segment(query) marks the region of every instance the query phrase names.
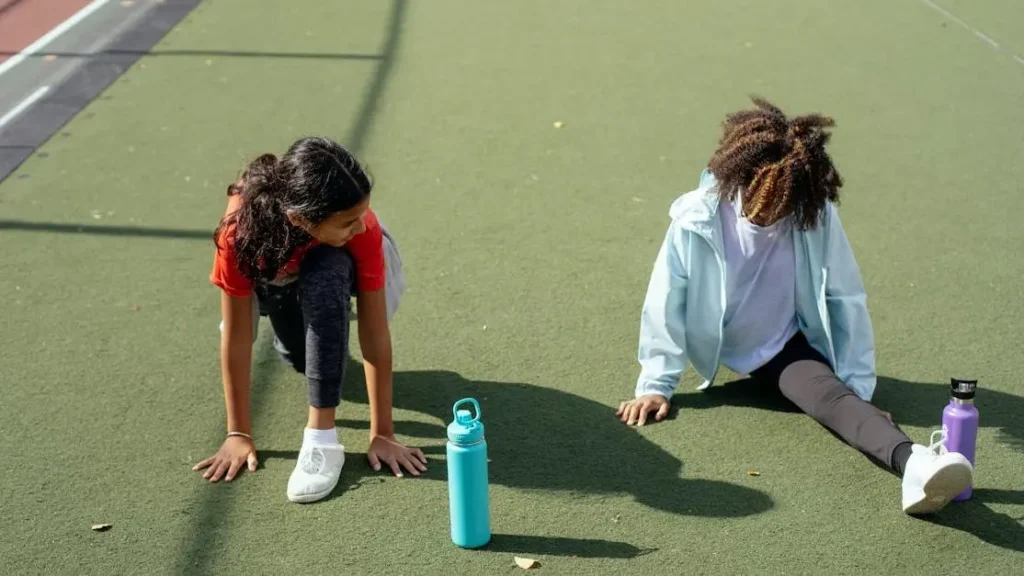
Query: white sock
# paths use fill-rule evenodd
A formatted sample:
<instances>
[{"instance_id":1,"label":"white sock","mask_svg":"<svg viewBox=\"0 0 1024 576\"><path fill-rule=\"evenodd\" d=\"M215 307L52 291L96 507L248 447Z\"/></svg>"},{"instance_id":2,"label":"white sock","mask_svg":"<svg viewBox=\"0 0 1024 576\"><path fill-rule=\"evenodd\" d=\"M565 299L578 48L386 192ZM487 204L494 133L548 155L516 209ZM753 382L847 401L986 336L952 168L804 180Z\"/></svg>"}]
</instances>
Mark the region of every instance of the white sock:
<instances>
[{"instance_id":1,"label":"white sock","mask_svg":"<svg viewBox=\"0 0 1024 576\"><path fill-rule=\"evenodd\" d=\"M305 428L303 436L303 445L328 446L338 445L339 444L336 426L325 430Z\"/></svg>"}]
</instances>

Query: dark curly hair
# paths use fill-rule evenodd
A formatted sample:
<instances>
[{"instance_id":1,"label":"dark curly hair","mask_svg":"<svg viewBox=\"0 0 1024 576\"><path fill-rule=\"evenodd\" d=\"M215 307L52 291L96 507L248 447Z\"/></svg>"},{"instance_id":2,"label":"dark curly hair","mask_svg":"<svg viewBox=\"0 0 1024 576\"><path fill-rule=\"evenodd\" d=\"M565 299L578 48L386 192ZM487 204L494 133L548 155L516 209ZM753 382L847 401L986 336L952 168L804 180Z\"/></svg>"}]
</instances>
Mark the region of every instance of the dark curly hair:
<instances>
[{"instance_id":1,"label":"dark curly hair","mask_svg":"<svg viewBox=\"0 0 1024 576\"><path fill-rule=\"evenodd\" d=\"M224 240L233 240L239 268L244 275L254 281L273 279L298 247L313 240L307 232L291 223L286 214L301 216L315 226L334 213L351 209L370 195L372 180L354 157L345 148L329 139L320 137L308 137L297 140L279 160L272 154L263 154L249 164L237 182L228 187L227 195L241 194L241 206L222 220L213 235L218 248L224 248ZM226 230L233 238L222 238Z\"/></svg>"},{"instance_id":2,"label":"dark curly hair","mask_svg":"<svg viewBox=\"0 0 1024 576\"><path fill-rule=\"evenodd\" d=\"M835 125L834 119L817 114L804 115L789 119L779 108L756 95L753 99L756 108L729 114L723 124L723 133L718 147L707 165L718 181L719 194L730 202L742 191L743 216L757 224L766 225L792 214L799 229L814 229L828 202L838 203L842 179L824 148L832 135L825 130Z\"/></svg>"}]
</instances>

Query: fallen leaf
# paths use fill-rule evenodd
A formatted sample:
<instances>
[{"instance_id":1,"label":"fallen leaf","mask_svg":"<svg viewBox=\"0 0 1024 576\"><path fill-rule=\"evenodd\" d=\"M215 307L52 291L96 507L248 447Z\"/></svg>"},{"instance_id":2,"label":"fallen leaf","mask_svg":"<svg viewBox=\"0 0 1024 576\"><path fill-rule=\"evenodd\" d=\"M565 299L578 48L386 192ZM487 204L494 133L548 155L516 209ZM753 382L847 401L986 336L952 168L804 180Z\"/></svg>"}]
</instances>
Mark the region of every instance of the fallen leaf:
<instances>
[{"instance_id":1,"label":"fallen leaf","mask_svg":"<svg viewBox=\"0 0 1024 576\"><path fill-rule=\"evenodd\" d=\"M614 523L618 523L620 518L617 514L616 516L612 518L612 522Z\"/></svg>"},{"instance_id":2,"label":"fallen leaf","mask_svg":"<svg viewBox=\"0 0 1024 576\"><path fill-rule=\"evenodd\" d=\"M91 527L92 531L103 532L108 530L113 526L110 524L103 523L99 524L93 524Z\"/></svg>"},{"instance_id":3,"label":"fallen leaf","mask_svg":"<svg viewBox=\"0 0 1024 576\"><path fill-rule=\"evenodd\" d=\"M53 61L57 59L57 56L54 54L47 54L44 58L45 61Z\"/></svg>"},{"instance_id":4,"label":"fallen leaf","mask_svg":"<svg viewBox=\"0 0 1024 576\"><path fill-rule=\"evenodd\" d=\"M752 477L760 476L760 472L759 472L756 470L751 469L747 471L748 476L754 476Z\"/></svg>"},{"instance_id":5,"label":"fallen leaf","mask_svg":"<svg viewBox=\"0 0 1024 576\"><path fill-rule=\"evenodd\" d=\"M141 310L141 306L137 304L133 304L131 307L131 310L137 312Z\"/></svg>"},{"instance_id":6,"label":"fallen leaf","mask_svg":"<svg viewBox=\"0 0 1024 576\"><path fill-rule=\"evenodd\" d=\"M533 559L519 557L515 557L514 560L516 565L521 568L527 570L536 568L540 567L540 563Z\"/></svg>"},{"instance_id":7,"label":"fallen leaf","mask_svg":"<svg viewBox=\"0 0 1024 576\"><path fill-rule=\"evenodd\" d=\"M121 6L126 7L130 7L134 5L136 1L132 0L122 0L121 5Z\"/></svg>"},{"instance_id":8,"label":"fallen leaf","mask_svg":"<svg viewBox=\"0 0 1024 576\"><path fill-rule=\"evenodd\" d=\"M553 124L554 128L560 128L565 124L561 121L555 121Z\"/></svg>"}]
</instances>

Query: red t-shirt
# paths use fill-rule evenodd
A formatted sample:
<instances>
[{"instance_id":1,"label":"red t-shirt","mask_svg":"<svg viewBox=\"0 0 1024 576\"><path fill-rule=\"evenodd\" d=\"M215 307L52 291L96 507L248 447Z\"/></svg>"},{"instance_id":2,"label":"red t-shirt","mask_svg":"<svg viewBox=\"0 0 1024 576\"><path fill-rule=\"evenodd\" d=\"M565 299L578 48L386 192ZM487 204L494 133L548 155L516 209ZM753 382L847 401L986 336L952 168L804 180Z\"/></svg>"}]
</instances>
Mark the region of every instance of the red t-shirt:
<instances>
[{"instance_id":1,"label":"red t-shirt","mask_svg":"<svg viewBox=\"0 0 1024 576\"><path fill-rule=\"evenodd\" d=\"M356 273L356 287L358 291L367 292L382 289L385 283L385 264L382 233L378 220L373 212L368 208L363 217L365 231L353 237L345 244L345 248L351 255L355 263ZM225 227L219 240L210 277L210 281L232 297L244 297L252 294L253 282L240 271L234 248L234 224ZM312 248L319 244L314 240L297 248L289 260L279 271L275 282L285 281L297 275L303 256ZM241 195L231 195L229 199L225 217L237 210L241 202Z\"/></svg>"}]
</instances>

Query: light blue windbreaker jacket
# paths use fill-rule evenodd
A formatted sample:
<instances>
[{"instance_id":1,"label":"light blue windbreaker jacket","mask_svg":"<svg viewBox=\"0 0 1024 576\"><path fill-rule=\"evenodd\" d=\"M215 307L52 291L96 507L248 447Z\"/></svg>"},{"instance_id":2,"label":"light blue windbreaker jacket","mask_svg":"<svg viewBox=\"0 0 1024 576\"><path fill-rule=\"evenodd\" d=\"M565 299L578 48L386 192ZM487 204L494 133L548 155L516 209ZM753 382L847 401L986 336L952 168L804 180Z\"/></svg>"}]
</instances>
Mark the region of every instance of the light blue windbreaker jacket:
<instances>
[{"instance_id":1,"label":"light blue windbreaker jacket","mask_svg":"<svg viewBox=\"0 0 1024 576\"><path fill-rule=\"evenodd\" d=\"M719 201L714 175L705 168L698 188L679 197L670 207L671 222L656 259L642 310L638 357L641 367L635 395L655 394L671 397L688 362L704 380L701 391L712 385L719 368L726 297L723 234L717 212ZM860 398L870 402L876 385L875 356L872 328L859 269L834 206L829 202L824 217L815 229L802 231L794 227L796 266L796 303L799 327L811 345L828 359L840 380Z\"/></svg>"}]
</instances>

